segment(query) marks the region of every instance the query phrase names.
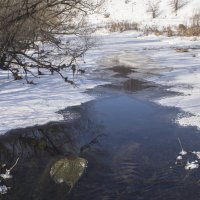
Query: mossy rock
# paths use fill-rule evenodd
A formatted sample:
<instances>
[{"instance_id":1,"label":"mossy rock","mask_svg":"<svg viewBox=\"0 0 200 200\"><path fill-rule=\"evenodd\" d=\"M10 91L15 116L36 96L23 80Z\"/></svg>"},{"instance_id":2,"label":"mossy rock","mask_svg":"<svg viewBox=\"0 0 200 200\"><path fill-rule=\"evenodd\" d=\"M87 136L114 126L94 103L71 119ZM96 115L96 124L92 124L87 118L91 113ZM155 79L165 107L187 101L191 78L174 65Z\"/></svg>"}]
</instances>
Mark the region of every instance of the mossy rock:
<instances>
[{"instance_id":1,"label":"mossy rock","mask_svg":"<svg viewBox=\"0 0 200 200\"><path fill-rule=\"evenodd\" d=\"M70 188L70 190L71 190L81 177L83 174L87 166L87 162L88 163L86 159L78 157L67 157L69 158L64 158L59 160L55 162L51 168L50 173L51 176L56 183L61 183L65 182Z\"/></svg>"}]
</instances>

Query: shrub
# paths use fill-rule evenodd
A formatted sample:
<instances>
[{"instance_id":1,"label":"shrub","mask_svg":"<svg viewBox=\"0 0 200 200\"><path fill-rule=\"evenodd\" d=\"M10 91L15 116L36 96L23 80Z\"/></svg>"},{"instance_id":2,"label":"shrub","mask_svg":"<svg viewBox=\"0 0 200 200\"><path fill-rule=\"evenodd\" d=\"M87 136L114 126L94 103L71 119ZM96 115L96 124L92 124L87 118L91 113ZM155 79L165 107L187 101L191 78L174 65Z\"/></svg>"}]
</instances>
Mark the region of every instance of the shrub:
<instances>
[{"instance_id":1,"label":"shrub","mask_svg":"<svg viewBox=\"0 0 200 200\"><path fill-rule=\"evenodd\" d=\"M184 35L185 32L187 28L185 25L181 24L180 23L177 29L178 36L179 34L180 36Z\"/></svg>"},{"instance_id":2,"label":"shrub","mask_svg":"<svg viewBox=\"0 0 200 200\"><path fill-rule=\"evenodd\" d=\"M191 25L190 26L186 26L182 24L179 24L178 28L177 29L177 35L181 36L185 36L189 37L194 36L200 36L200 12L199 12L195 14L191 17L191 23L190 23Z\"/></svg>"}]
</instances>

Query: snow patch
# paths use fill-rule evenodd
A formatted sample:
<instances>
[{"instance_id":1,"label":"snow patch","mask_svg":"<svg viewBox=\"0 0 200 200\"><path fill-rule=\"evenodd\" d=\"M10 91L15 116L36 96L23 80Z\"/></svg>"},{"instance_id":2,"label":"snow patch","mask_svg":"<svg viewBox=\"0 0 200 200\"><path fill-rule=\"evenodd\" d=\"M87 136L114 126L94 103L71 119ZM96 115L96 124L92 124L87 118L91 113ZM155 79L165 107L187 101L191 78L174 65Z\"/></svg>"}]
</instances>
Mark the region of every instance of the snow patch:
<instances>
[{"instance_id":1,"label":"snow patch","mask_svg":"<svg viewBox=\"0 0 200 200\"><path fill-rule=\"evenodd\" d=\"M185 170L191 170L199 168L199 164L197 160L190 162L188 161L185 167Z\"/></svg>"}]
</instances>

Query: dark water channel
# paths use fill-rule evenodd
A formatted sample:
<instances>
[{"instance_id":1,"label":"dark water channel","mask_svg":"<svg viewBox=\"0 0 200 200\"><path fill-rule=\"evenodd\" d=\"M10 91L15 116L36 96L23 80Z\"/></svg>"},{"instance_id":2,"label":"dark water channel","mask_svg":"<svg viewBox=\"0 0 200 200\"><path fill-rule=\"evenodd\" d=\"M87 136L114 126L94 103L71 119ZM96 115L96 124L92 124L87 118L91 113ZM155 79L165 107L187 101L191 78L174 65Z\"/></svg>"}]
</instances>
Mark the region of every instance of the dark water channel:
<instances>
[{"instance_id":1,"label":"dark water channel","mask_svg":"<svg viewBox=\"0 0 200 200\"><path fill-rule=\"evenodd\" d=\"M176 158L181 149L177 140L180 137L185 150L200 150L200 133L194 128L183 128L172 122L179 111L175 109L162 107L153 103L148 100L151 96L157 94L158 89L140 81L128 79L121 84L102 86L88 92L94 95L98 95L101 97L93 101L61 111L65 118L62 122L54 122L43 126L14 130L1 137L0 144L0 162L11 166L18 156L20 158L19 162L12 172L13 178L5 184L11 187L7 195L2 195L0 199L13 200L130 200L200 200L200 169L186 171L182 165L175 165ZM88 160L88 167L85 173L69 195L68 192L69 188L64 184L57 184L51 179L49 174L52 162L69 155L77 155ZM69 116L75 117L69 120ZM1 168L1 173L5 169Z\"/></svg>"}]
</instances>

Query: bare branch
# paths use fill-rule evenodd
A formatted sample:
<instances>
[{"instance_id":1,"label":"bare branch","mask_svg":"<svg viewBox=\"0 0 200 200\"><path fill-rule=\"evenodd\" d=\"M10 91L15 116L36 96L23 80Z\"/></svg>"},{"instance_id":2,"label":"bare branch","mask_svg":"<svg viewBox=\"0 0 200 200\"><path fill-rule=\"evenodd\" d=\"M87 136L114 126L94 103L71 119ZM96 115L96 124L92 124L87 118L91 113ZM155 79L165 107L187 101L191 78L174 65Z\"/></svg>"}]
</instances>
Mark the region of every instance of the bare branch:
<instances>
[{"instance_id":1,"label":"bare branch","mask_svg":"<svg viewBox=\"0 0 200 200\"><path fill-rule=\"evenodd\" d=\"M20 70L24 71L26 80L28 74L34 75L32 68L37 67L44 68L56 73L60 74L63 79L65 78L62 74L61 69L69 67L76 62L76 59L84 55L86 51L94 45L94 43L90 36L91 30L89 30L85 22L85 18L90 12L94 12L96 8L100 5L102 1L95 3L91 0L13 0L0 0L0 69L8 70L15 74L16 78L20 78L18 74ZM65 65L60 66L56 61L51 61L57 53L56 57L61 59L65 56ZM67 35L71 34L71 36L63 39L60 33L63 35Z\"/></svg>"}]
</instances>

